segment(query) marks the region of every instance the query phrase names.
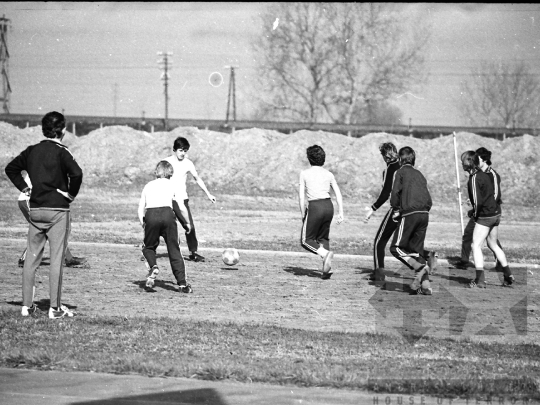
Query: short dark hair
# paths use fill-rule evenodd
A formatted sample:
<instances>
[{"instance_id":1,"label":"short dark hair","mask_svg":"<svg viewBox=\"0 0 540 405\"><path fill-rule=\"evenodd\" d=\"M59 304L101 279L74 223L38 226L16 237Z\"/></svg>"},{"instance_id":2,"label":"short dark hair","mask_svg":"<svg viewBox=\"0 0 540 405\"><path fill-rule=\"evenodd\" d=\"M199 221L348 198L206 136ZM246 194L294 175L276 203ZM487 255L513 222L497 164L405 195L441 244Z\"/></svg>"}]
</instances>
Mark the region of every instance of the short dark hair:
<instances>
[{"instance_id":1,"label":"short dark hair","mask_svg":"<svg viewBox=\"0 0 540 405\"><path fill-rule=\"evenodd\" d=\"M475 163L478 167L479 163L478 157L481 157L483 161L484 161L489 165L491 166L491 157L492 153L484 147L479 147L475 152Z\"/></svg>"},{"instance_id":2,"label":"short dark hair","mask_svg":"<svg viewBox=\"0 0 540 405\"><path fill-rule=\"evenodd\" d=\"M394 144L390 142L384 142L386 143L382 143L379 147L379 150L383 158L388 158L386 159L392 160L396 159L398 157L397 152L397 150Z\"/></svg>"},{"instance_id":3,"label":"short dark hair","mask_svg":"<svg viewBox=\"0 0 540 405\"><path fill-rule=\"evenodd\" d=\"M187 139L183 137L177 137L174 142L173 147L173 151L175 151L179 149L188 150L189 150L190 146L190 145Z\"/></svg>"},{"instance_id":4,"label":"short dark hair","mask_svg":"<svg viewBox=\"0 0 540 405\"><path fill-rule=\"evenodd\" d=\"M165 178L170 179L172 176L174 172L173 166L167 161L160 161L157 165L154 172L156 178Z\"/></svg>"},{"instance_id":5,"label":"short dark hair","mask_svg":"<svg viewBox=\"0 0 540 405\"><path fill-rule=\"evenodd\" d=\"M469 171L473 170L476 166L475 159L476 161L476 155L474 151L470 150L462 153L461 158L462 163L464 170Z\"/></svg>"},{"instance_id":6,"label":"short dark hair","mask_svg":"<svg viewBox=\"0 0 540 405\"><path fill-rule=\"evenodd\" d=\"M415 164L415 152L411 147L407 146L403 147L399 150L399 156L401 165L407 164L411 164L413 167Z\"/></svg>"},{"instance_id":7,"label":"short dark hair","mask_svg":"<svg viewBox=\"0 0 540 405\"><path fill-rule=\"evenodd\" d=\"M55 111L53 111L46 114L42 119L42 131L44 136L48 138L59 138L62 134L63 129L66 127L66 124L64 115Z\"/></svg>"},{"instance_id":8,"label":"short dark hair","mask_svg":"<svg viewBox=\"0 0 540 405\"><path fill-rule=\"evenodd\" d=\"M322 147L318 145L315 145L308 147L306 151L307 153L307 157L309 161L312 166L323 166L325 162L325 152Z\"/></svg>"}]
</instances>

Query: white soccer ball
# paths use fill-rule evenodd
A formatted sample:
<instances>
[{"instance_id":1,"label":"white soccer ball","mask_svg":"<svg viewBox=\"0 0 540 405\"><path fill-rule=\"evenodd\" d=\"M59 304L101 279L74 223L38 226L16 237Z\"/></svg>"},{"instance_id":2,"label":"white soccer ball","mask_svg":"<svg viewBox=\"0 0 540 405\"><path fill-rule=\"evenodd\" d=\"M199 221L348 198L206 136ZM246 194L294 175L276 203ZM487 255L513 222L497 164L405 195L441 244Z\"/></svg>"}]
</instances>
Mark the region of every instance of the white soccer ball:
<instances>
[{"instance_id":1,"label":"white soccer ball","mask_svg":"<svg viewBox=\"0 0 540 405\"><path fill-rule=\"evenodd\" d=\"M224 250L222 254L222 258L223 262L227 265L232 266L238 263L239 261L239 252L234 248L228 248Z\"/></svg>"}]
</instances>

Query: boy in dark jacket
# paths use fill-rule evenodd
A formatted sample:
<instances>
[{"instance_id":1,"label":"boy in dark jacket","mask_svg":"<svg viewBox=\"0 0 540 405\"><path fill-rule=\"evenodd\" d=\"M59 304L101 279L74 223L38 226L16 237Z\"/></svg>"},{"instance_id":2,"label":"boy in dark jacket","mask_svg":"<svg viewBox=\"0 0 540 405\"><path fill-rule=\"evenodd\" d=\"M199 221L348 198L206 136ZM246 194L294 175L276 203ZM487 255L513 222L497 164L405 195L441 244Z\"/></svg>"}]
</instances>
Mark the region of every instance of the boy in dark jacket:
<instances>
[{"instance_id":1,"label":"boy in dark jacket","mask_svg":"<svg viewBox=\"0 0 540 405\"><path fill-rule=\"evenodd\" d=\"M50 303L49 318L54 319L73 316L72 312L61 303L61 293L64 261L70 230L70 204L77 195L81 186L83 175L82 170L67 147L61 143L66 129L65 117L54 110L42 118L42 131L46 139L35 145L30 146L8 164L5 169L6 175L21 192L30 193L29 210L28 252L23 269L23 300L22 315L26 317L37 310L33 302L34 296L35 274L41 261L46 241L50 243L50 271L49 275L50 295ZM33 186L30 190L23 177L22 170L27 172Z\"/></svg>"},{"instance_id":2,"label":"boy in dark jacket","mask_svg":"<svg viewBox=\"0 0 540 405\"><path fill-rule=\"evenodd\" d=\"M429 280L431 270L422 256L424 252L424 243L429 220L429 214L432 204L432 200L427 185L427 181L420 171L414 168L415 160L415 151L410 147L406 146L399 150L400 169L396 171L390 200L390 204L393 210L393 220L398 223L398 227L394 234L390 250L393 255L408 267L415 270L416 275L411 287L415 294L432 295Z\"/></svg>"}]
</instances>

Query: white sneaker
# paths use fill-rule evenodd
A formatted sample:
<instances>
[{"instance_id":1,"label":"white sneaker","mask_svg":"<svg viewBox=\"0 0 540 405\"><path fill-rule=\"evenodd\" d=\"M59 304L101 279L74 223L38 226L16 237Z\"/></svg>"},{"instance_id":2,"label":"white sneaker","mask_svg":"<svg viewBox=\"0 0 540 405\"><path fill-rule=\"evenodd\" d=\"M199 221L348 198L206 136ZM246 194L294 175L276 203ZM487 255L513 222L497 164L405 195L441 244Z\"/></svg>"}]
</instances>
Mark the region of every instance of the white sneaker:
<instances>
[{"instance_id":1,"label":"white sneaker","mask_svg":"<svg viewBox=\"0 0 540 405\"><path fill-rule=\"evenodd\" d=\"M60 310L55 310L51 307L50 306L48 318L52 319L57 319L67 317L73 317L74 313L65 306L61 305L59 309Z\"/></svg>"},{"instance_id":2,"label":"white sneaker","mask_svg":"<svg viewBox=\"0 0 540 405\"><path fill-rule=\"evenodd\" d=\"M149 288L153 288L154 284L156 278L159 273L159 269L157 265L154 265L149 271L147 276L146 287Z\"/></svg>"},{"instance_id":3,"label":"white sneaker","mask_svg":"<svg viewBox=\"0 0 540 405\"><path fill-rule=\"evenodd\" d=\"M37 310L37 306L34 304L33 303L30 307L26 306L22 306L21 314L23 317L27 317L36 312Z\"/></svg>"}]
</instances>

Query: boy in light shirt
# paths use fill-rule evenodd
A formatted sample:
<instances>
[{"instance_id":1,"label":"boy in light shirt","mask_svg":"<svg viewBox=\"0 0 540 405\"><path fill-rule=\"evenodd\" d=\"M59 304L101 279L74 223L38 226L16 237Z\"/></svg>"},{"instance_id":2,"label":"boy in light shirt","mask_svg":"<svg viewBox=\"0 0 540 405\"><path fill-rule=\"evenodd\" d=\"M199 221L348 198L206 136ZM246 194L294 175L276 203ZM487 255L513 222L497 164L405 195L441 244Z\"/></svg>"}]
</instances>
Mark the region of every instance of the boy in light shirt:
<instances>
[{"instance_id":1,"label":"boy in light shirt","mask_svg":"<svg viewBox=\"0 0 540 405\"><path fill-rule=\"evenodd\" d=\"M170 180L173 174L173 168L171 164L165 161L160 161L155 170L156 179L147 183L142 192L137 214L144 231L144 244L142 252L149 266L146 284L146 288L152 288L159 271L156 259L156 250L159 245L160 236L164 238L166 245L172 271L179 287L179 292L192 293L192 288L186 281L185 263L180 251L176 218L183 224L188 234L191 229L188 213L184 205L179 205L174 198L174 188Z\"/></svg>"},{"instance_id":2,"label":"boy in light shirt","mask_svg":"<svg viewBox=\"0 0 540 405\"><path fill-rule=\"evenodd\" d=\"M330 189L332 188L336 196L339 211L337 221L338 225L344 220L342 198L341 192L333 174L322 167L325 162L325 153L322 147L314 145L307 148L307 157L312 167L300 172L299 189L299 204L303 222L301 237L301 246L310 252L319 255L323 260L323 270L322 279L329 279L333 273L331 265L333 254L329 246L329 239L330 227L334 214L334 209L330 195ZM306 208L305 201L306 194L308 203Z\"/></svg>"}]
</instances>

